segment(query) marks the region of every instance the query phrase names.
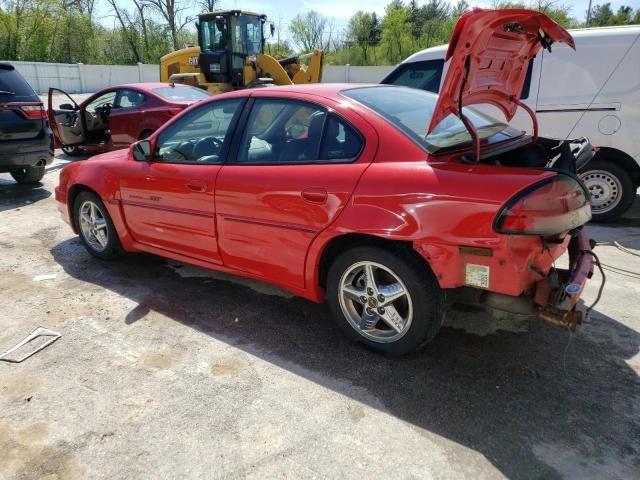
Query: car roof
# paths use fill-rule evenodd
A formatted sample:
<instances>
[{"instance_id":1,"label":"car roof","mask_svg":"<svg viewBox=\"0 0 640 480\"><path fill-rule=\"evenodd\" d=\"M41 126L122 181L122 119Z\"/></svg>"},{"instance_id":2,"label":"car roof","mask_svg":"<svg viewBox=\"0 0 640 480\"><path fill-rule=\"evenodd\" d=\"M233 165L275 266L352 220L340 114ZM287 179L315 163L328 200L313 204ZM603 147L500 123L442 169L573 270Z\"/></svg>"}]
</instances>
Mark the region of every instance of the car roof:
<instances>
[{"instance_id":1,"label":"car roof","mask_svg":"<svg viewBox=\"0 0 640 480\"><path fill-rule=\"evenodd\" d=\"M577 29L569 29L568 32L576 39L600 37L614 37L622 35L640 35L640 26L636 25L628 25L624 26L593 27ZM446 53L448 48L448 44L444 44L417 51L403 60L400 64L417 62L425 60L432 60L438 58L444 59Z\"/></svg>"},{"instance_id":2,"label":"car roof","mask_svg":"<svg viewBox=\"0 0 640 480\"><path fill-rule=\"evenodd\" d=\"M313 95L333 99L344 99L344 97L340 96L340 92L350 89L361 87L373 87L388 88L393 86L365 83L322 83L318 84L290 85L238 90L218 95L213 95L211 98L204 101L212 101L221 96L227 97L248 96L257 93L259 97L265 95L282 96L292 93L297 93Z\"/></svg>"},{"instance_id":3,"label":"car roof","mask_svg":"<svg viewBox=\"0 0 640 480\"><path fill-rule=\"evenodd\" d=\"M109 87L114 89L121 88L134 88L140 90L147 91L151 91L158 88L168 87L172 85L172 84L163 82L146 82L142 83L131 83L119 85L114 87ZM178 84L173 84L173 86L179 88L188 87L188 85Z\"/></svg>"}]
</instances>

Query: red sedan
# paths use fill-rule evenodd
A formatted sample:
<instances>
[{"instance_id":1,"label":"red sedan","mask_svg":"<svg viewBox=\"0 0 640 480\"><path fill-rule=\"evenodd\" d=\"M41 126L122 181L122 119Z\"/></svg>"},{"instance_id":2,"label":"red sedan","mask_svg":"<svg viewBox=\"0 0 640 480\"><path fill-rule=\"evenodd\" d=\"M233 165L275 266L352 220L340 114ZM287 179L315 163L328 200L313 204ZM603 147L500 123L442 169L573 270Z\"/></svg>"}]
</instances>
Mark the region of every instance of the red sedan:
<instances>
[{"instance_id":1,"label":"red sedan","mask_svg":"<svg viewBox=\"0 0 640 480\"><path fill-rule=\"evenodd\" d=\"M123 148L138 140L148 137L167 121L192 104L210 96L204 91L190 86L161 83L139 83L117 86L103 90L95 94L79 105L65 92L54 88L49 89L48 104L48 116L57 145L70 155L77 155L84 151L103 152Z\"/></svg>"},{"instance_id":2,"label":"red sedan","mask_svg":"<svg viewBox=\"0 0 640 480\"><path fill-rule=\"evenodd\" d=\"M571 150L563 143L527 134L466 106L480 99L501 109L509 120L516 111L528 60L541 47L556 41L573 42L568 33L544 15L524 10L475 11L463 17L454 34L449 54L451 61L445 87L440 97L424 91L394 86L329 84L244 90L217 96L189 108L150 137L128 148L64 167L56 193L60 211L92 255L106 260L128 252L148 252L188 263L271 282L315 302L328 301L334 315L347 334L377 350L392 354L410 353L432 339L442 324L445 301L472 304L498 315L527 312L571 329L581 320L575 306L593 267L588 238L582 227L591 217L587 191L575 174L575 164L594 155L586 140ZM554 262L568 249L571 257L568 270L555 269Z\"/></svg>"}]
</instances>

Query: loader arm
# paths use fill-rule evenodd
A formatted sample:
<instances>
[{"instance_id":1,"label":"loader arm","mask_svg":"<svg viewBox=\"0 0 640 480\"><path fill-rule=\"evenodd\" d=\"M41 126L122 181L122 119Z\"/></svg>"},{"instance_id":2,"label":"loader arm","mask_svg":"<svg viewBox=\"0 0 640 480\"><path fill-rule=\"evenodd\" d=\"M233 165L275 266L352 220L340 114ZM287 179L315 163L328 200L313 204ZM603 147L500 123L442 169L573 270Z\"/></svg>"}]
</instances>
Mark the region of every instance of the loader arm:
<instances>
[{"instance_id":1,"label":"loader arm","mask_svg":"<svg viewBox=\"0 0 640 480\"><path fill-rule=\"evenodd\" d=\"M260 78L268 77L272 79L274 85L284 85L318 83L321 81L323 68L324 52L321 50L314 50L313 52L298 56L278 60L271 56L262 54L255 57L255 61L248 57L244 69L244 83L247 87ZM305 64L301 63L304 61L308 62Z\"/></svg>"}]
</instances>

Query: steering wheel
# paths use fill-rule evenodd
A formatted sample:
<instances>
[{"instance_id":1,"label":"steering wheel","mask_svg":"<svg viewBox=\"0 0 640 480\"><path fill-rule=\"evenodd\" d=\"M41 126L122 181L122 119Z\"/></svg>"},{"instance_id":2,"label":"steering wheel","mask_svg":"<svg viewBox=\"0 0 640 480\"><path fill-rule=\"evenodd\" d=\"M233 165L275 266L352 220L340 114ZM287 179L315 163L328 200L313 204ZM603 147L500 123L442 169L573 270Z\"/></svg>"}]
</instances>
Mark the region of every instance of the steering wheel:
<instances>
[{"instance_id":1,"label":"steering wheel","mask_svg":"<svg viewBox=\"0 0 640 480\"><path fill-rule=\"evenodd\" d=\"M112 108L112 104L110 103L104 103L106 104L100 106L95 109L95 113L101 117L102 121L106 123L108 120L109 115Z\"/></svg>"},{"instance_id":2,"label":"steering wheel","mask_svg":"<svg viewBox=\"0 0 640 480\"><path fill-rule=\"evenodd\" d=\"M215 137L205 137L196 142L193 149L192 156L196 160L202 157L207 156L214 155L219 153L223 145L223 141Z\"/></svg>"}]
</instances>

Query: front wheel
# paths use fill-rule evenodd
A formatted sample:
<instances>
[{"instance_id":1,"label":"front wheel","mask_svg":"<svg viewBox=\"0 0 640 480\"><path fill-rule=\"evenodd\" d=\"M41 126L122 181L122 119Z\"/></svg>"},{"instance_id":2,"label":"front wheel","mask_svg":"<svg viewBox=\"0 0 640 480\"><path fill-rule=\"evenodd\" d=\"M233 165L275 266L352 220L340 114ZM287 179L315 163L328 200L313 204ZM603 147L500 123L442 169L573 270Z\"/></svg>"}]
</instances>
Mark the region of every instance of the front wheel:
<instances>
[{"instance_id":1,"label":"front wheel","mask_svg":"<svg viewBox=\"0 0 640 480\"><path fill-rule=\"evenodd\" d=\"M82 150L77 146L62 146L62 151L67 155L73 157L79 156L82 154Z\"/></svg>"},{"instance_id":2,"label":"front wheel","mask_svg":"<svg viewBox=\"0 0 640 480\"><path fill-rule=\"evenodd\" d=\"M123 251L116 231L111 219L105 206L101 200L95 193L88 191L83 191L77 197L74 203L74 219L80 233L81 240L88 252L95 257L105 260L116 258L122 255Z\"/></svg>"},{"instance_id":3,"label":"front wheel","mask_svg":"<svg viewBox=\"0 0 640 480\"><path fill-rule=\"evenodd\" d=\"M620 166L612 162L598 159L589 163L584 171L580 172L579 176L589 191L591 199L592 218L594 222L605 222L620 216L630 208L635 198L635 190L634 183L629 173Z\"/></svg>"},{"instance_id":4,"label":"front wheel","mask_svg":"<svg viewBox=\"0 0 640 480\"><path fill-rule=\"evenodd\" d=\"M442 324L441 304L442 300L441 290L433 274L424 262L407 251L398 248L390 250L375 246L359 246L346 251L339 255L329 269L327 280L327 296L334 318L349 337L377 351L392 355L404 355L415 351L434 338Z\"/></svg>"}]
</instances>

